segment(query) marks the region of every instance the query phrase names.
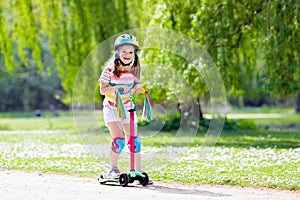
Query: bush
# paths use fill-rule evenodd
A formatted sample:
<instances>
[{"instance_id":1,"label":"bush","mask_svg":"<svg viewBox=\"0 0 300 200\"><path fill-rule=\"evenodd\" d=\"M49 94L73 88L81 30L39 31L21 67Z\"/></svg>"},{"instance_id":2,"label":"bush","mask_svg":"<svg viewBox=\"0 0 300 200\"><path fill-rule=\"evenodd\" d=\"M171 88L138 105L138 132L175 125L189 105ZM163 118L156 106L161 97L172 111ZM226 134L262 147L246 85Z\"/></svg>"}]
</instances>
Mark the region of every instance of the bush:
<instances>
[{"instance_id":1,"label":"bush","mask_svg":"<svg viewBox=\"0 0 300 200\"><path fill-rule=\"evenodd\" d=\"M256 127L255 123L251 120L241 119L231 119L225 118L224 126L223 129L228 130L246 129L252 129L256 128Z\"/></svg>"},{"instance_id":2,"label":"bush","mask_svg":"<svg viewBox=\"0 0 300 200\"><path fill-rule=\"evenodd\" d=\"M152 127L154 127L154 129L158 127L162 127L163 125L162 131L173 131L178 129L183 122L181 121L181 117L180 113L176 113L178 114L172 114L165 116L167 117L161 116L156 116L156 118L150 122L141 120L138 123L139 126L145 126L151 123ZM254 121L246 119L231 119L225 118L223 129L227 130L248 129L252 129L256 128ZM204 119L199 121L198 127L199 131L206 131L209 127L211 120L212 119Z\"/></svg>"},{"instance_id":3,"label":"bush","mask_svg":"<svg viewBox=\"0 0 300 200\"><path fill-rule=\"evenodd\" d=\"M150 123L154 130L157 130L157 127L163 127L162 130L163 131L170 131L177 130L180 126L181 120L181 116L178 112L178 114L168 115L166 117L164 116L157 115L151 122L144 120L139 120L138 123L139 126L145 126L150 124Z\"/></svg>"}]
</instances>

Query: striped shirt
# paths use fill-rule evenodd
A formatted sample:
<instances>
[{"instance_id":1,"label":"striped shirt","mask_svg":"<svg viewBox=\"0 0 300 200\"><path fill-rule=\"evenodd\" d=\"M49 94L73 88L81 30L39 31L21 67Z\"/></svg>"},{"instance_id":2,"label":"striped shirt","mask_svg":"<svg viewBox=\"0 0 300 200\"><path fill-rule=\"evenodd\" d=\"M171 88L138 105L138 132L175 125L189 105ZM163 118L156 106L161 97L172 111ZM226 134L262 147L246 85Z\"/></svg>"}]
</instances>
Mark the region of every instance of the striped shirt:
<instances>
[{"instance_id":1,"label":"striped shirt","mask_svg":"<svg viewBox=\"0 0 300 200\"><path fill-rule=\"evenodd\" d=\"M135 85L135 81L137 81L137 79L130 70L126 70L126 71L119 70L120 74L120 77L116 77L113 73L112 69L108 67L106 67L101 74L101 75L98 81L101 83L105 83L111 86L120 86L120 88L118 88L118 90L120 94L126 110L130 109L131 108L130 99L130 92L124 92L122 86L126 86L132 89ZM110 94L106 94L103 103L104 106L109 106L109 107L116 104L116 96L115 92Z\"/></svg>"}]
</instances>

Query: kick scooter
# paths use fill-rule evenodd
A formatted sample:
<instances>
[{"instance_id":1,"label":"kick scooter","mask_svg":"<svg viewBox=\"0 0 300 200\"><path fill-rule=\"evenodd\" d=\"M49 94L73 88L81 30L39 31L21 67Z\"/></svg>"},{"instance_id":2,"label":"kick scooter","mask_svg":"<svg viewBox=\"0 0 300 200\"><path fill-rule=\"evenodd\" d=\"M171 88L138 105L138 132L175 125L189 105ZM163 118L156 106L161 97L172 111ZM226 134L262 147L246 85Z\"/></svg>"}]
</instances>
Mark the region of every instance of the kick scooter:
<instances>
[{"instance_id":1,"label":"kick scooter","mask_svg":"<svg viewBox=\"0 0 300 200\"><path fill-rule=\"evenodd\" d=\"M122 172L118 178L104 178L102 174L98 179L98 180L100 184L104 184L107 182L113 182L118 183L123 187L127 187L128 183L132 183L136 180L137 180L141 183L140 184L144 186L148 185L149 179L148 174L145 172L137 172L135 169L135 158L134 151L135 147L134 142L135 132L134 134L135 128L135 122L134 115L135 109L134 102L135 104L134 94L133 96L134 91L130 89L130 99L131 105L129 110L128 111L130 115L130 137L129 141L130 159L130 170L128 174Z\"/></svg>"}]
</instances>

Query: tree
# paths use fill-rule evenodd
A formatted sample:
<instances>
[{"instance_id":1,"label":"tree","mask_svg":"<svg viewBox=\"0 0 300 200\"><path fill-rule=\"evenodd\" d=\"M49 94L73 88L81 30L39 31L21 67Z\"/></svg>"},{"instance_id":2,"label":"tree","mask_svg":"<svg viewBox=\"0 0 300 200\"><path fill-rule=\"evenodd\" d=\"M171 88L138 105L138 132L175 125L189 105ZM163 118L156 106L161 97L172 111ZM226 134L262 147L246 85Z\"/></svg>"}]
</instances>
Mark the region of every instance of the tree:
<instances>
[{"instance_id":1,"label":"tree","mask_svg":"<svg viewBox=\"0 0 300 200\"><path fill-rule=\"evenodd\" d=\"M49 1L45 0L41 1L35 0L14 0L8 1L0 2L0 26L1 52L4 58L6 69L12 73L17 68L15 60L19 58L18 64L27 67L33 63L38 67L41 73L45 67L42 58L42 47L45 43L50 45L50 50L55 62L55 66L58 70L58 75L62 81L61 83L66 93L63 101L68 104L71 102L72 90L76 74L83 60L94 47L100 42L113 34L129 28L128 23L127 5L125 1L118 0L110 1L106 1L92 0L88 1L78 0L66 0L62 1L58 0Z\"/></svg>"},{"instance_id":2,"label":"tree","mask_svg":"<svg viewBox=\"0 0 300 200\"><path fill-rule=\"evenodd\" d=\"M295 96L300 90L300 49L299 45L300 39L300 5L299 1L288 0L290 1L278 1L270 5L270 11L273 17L270 20L270 35L264 43L266 52L265 53L264 79L266 89L271 92L282 100L292 95ZM299 104L299 100L295 102ZM299 108L299 105L295 106Z\"/></svg>"},{"instance_id":3,"label":"tree","mask_svg":"<svg viewBox=\"0 0 300 200\"><path fill-rule=\"evenodd\" d=\"M45 69L42 53L48 45L55 64L51 68L56 68L66 94L63 102L70 104L75 76L83 61L91 51L95 47L102 41L115 34L132 28L149 26L167 28L186 34L207 50L217 65L225 83L228 96L234 101L243 98L259 98L263 94L267 93L283 100L298 93L300 88L299 45L299 2L295 0L256 1L216 0L212 1L204 0L173 1L167 0L135 0L127 1L117 0L109 1L91 0L87 1L79 0L41 0L14 0L0 2L0 40L1 52L7 72L12 73L21 66L28 67L33 64L38 68L40 73ZM160 59L164 64L183 74L190 84L196 86L200 84L204 85L202 79L196 77L193 67L181 59L166 52L147 52L154 54L145 59ZM205 88L194 87L199 98L207 98L208 94ZM160 96L158 91L154 96ZM86 71L88 77L90 72Z\"/></svg>"},{"instance_id":4,"label":"tree","mask_svg":"<svg viewBox=\"0 0 300 200\"><path fill-rule=\"evenodd\" d=\"M217 64L222 75L229 97L233 98L240 97L249 97L256 95L257 98L264 93L269 93L280 99L293 95L299 91L299 74L300 72L299 61L300 56L299 51L299 9L300 3L294 0L284 1L248 1L244 2L236 1L200 1L195 0L181 1L157 0L152 8L149 9L152 16L151 25L173 29L185 34L196 40L199 44L205 47ZM196 82L192 71L184 65L172 64L180 70L185 67L185 72L188 80ZM199 96L201 93L202 88L199 88ZM263 77L264 82L260 81Z\"/></svg>"}]
</instances>

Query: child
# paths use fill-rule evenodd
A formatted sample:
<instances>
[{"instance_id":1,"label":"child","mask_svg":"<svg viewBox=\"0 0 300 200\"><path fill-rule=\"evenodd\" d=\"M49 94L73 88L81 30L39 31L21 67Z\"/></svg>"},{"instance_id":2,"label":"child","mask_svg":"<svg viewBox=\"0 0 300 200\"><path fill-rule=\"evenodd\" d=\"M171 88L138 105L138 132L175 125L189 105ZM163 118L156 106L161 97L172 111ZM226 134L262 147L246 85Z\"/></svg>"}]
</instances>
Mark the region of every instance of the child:
<instances>
[{"instance_id":1,"label":"child","mask_svg":"<svg viewBox=\"0 0 300 200\"><path fill-rule=\"evenodd\" d=\"M141 75L139 58L137 54L137 51L139 47L137 39L133 36L128 34L123 34L115 40L114 47L114 62L105 67L99 79L100 85L100 93L105 96L103 103L103 111L105 124L109 129L112 139L112 145L110 155L110 159L111 169L108 174L102 175L105 177L110 177L117 178L120 174L118 167L118 157L125 146L125 139L123 135L124 130L127 142L129 145L130 131L130 119L128 110L131 108L130 95L130 91L134 89L137 94L143 91L140 79ZM137 171L142 172L140 151L141 149L141 144L140 139L137 135L137 125L135 122L135 132L134 143L135 147L134 151L135 155L135 167ZM118 118L117 102L116 99L118 94L120 96L124 105L125 111L123 119ZM153 183L150 179L148 185ZM135 112L135 119L137 119Z\"/></svg>"}]
</instances>

